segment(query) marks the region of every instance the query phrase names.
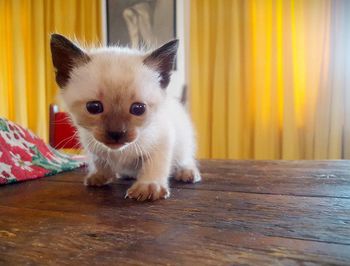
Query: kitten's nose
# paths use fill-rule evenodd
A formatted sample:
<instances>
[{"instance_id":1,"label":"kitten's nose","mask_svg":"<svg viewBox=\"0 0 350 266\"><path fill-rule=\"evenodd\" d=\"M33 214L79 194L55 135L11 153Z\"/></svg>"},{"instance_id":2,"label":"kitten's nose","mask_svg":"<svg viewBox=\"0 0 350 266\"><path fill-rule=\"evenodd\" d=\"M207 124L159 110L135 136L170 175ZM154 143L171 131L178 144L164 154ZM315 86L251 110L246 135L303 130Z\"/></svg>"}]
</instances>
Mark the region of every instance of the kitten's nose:
<instances>
[{"instance_id":1,"label":"kitten's nose","mask_svg":"<svg viewBox=\"0 0 350 266\"><path fill-rule=\"evenodd\" d=\"M107 134L110 138L118 142L121 139L125 136L126 132L127 131L108 131Z\"/></svg>"}]
</instances>

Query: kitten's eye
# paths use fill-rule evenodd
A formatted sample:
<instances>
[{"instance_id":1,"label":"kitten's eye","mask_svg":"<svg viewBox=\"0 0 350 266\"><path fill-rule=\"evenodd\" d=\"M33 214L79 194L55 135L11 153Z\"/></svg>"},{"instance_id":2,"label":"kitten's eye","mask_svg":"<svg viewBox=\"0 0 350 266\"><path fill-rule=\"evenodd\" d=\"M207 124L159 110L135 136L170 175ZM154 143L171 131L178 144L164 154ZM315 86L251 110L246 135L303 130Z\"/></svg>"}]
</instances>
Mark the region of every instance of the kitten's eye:
<instances>
[{"instance_id":1,"label":"kitten's eye","mask_svg":"<svg viewBox=\"0 0 350 266\"><path fill-rule=\"evenodd\" d=\"M130 113L137 116L141 116L146 110L146 105L143 103L135 102L137 103L133 103L130 107Z\"/></svg>"},{"instance_id":2,"label":"kitten's eye","mask_svg":"<svg viewBox=\"0 0 350 266\"><path fill-rule=\"evenodd\" d=\"M87 102L86 107L87 111L92 114L98 114L103 112L104 111L103 106L103 104L99 101L89 101L91 102Z\"/></svg>"}]
</instances>

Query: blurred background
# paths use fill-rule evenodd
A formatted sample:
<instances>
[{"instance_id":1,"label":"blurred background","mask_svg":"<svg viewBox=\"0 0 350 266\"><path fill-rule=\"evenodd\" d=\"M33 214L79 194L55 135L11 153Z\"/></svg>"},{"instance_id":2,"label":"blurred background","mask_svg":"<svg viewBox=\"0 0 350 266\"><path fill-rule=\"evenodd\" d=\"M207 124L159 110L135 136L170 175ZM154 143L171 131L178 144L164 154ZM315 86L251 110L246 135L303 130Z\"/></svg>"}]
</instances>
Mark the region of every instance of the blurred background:
<instances>
[{"instance_id":1,"label":"blurred background","mask_svg":"<svg viewBox=\"0 0 350 266\"><path fill-rule=\"evenodd\" d=\"M137 0L0 0L0 115L27 127L44 139L48 140L49 122L49 105L56 102L57 87L55 83L49 47L50 33L57 32L76 39L87 45L121 44L136 47L141 44L155 46L175 37L180 39L180 47L172 82L168 88L168 92L179 98L186 94L186 102L198 133L198 158L266 159L350 159L350 1L342 0Z\"/></svg>"}]
</instances>

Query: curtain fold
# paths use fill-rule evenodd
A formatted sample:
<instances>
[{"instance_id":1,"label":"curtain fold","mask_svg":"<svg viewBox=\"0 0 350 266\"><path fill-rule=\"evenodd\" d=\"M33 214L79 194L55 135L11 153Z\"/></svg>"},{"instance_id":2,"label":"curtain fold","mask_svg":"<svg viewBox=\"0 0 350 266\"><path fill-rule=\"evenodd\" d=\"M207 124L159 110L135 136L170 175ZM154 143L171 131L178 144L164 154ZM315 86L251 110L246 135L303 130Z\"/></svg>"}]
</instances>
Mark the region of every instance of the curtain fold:
<instances>
[{"instance_id":1,"label":"curtain fold","mask_svg":"<svg viewBox=\"0 0 350 266\"><path fill-rule=\"evenodd\" d=\"M50 102L54 104L57 91L51 59L49 43L50 33L57 32L84 40L88 43L100 42L102 35L101 0L0 0L0 7L0 115L29 128L41 137L47 140L48 134L48 112Z\"/></svg>"},{"instance_id":2,"label":"curtain fold","mask_svg":"<svg viewBox=\"0 0 350 266\"><path fill-rule=\"evenodd\" d=\"M349 49L350 39L350 2L345 0L246 0L220 0L216 1L191 0L190 90L191 112L197 129L199 158L266 159L329 159L350 158L350 85L349 81L350 61Z\"/></svg>"}]
</instances>

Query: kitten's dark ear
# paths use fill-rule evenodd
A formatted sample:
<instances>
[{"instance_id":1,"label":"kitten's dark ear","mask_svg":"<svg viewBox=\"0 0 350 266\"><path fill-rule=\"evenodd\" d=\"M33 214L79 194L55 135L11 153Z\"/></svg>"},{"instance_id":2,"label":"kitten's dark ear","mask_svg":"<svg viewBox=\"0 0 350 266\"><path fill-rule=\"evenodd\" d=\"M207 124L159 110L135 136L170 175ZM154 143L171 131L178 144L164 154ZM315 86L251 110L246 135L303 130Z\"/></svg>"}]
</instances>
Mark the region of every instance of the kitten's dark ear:
<instances>
[{"instance_id":1,"label":"kitten's dark ear","mask_svg":"<svg viewBox=\"0 0 350 266\"><path fill-rule=\"evenodd\" d=\"M65 37L59 34L52 34L50 42L52 58L53 64L56 70L56 81L58 85L62 88L66 85L70 77L70 73L72 69L76 66L89 62L90 60L89 56L82 50L72 42Z\"/></svg>"},{"instance_id":2,"label":"kitten's dark ear","mask_svg":"<svg viewBox=\"0 0 350 266\"><path fill-rule=\"evenodd\" d=\"M147 56L144 60L144 64L154 69L159 72L160 80L160 85L163 89L167 87L170 81L171 70L172 71L176 56L179 41L177 39L169 42L157 49Z\"/></svg>"}]
</instances>

